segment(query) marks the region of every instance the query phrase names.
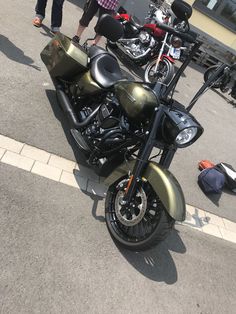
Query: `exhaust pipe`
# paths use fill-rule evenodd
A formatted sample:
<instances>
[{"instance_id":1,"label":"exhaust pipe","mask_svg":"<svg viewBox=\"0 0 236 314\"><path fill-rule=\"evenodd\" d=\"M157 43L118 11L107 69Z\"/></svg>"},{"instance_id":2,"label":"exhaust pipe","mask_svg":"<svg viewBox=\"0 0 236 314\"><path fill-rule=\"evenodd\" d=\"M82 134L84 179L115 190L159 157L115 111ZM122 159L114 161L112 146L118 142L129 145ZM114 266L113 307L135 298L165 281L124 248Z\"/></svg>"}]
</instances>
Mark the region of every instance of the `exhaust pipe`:
<instances>
[{"instance_id":1,"label":"exhaust pipe","mask_svg":"<svg viewBox=\"0 0 236 314\"><path fill-rule=\"evenodd\" d=\"M79 129L88 125L92 118L93 119L94 118L98 111L100 107L99 105L84 121L80 122L79 121L75 112L72 106L68 97L65 93L60 86L56 86L56 92L58 100L70 123L71 127L75 129Z\"/></svg>"},{"instance_id":2,"label":"exhaust pipe","mask_svg":"<svg viewBox=\"0 0 236 314\"><path fill-rule=\"evenodd\" d=\"M117 46L121 51L127 55L133 60L137 60L146 56L151 50L151 48L148 48L144 53L137 55L139 56L134 56L130 50L131 49L127 46L122 45L122 43L118 42L116 42Z\"/></svg>"}]
</instances>

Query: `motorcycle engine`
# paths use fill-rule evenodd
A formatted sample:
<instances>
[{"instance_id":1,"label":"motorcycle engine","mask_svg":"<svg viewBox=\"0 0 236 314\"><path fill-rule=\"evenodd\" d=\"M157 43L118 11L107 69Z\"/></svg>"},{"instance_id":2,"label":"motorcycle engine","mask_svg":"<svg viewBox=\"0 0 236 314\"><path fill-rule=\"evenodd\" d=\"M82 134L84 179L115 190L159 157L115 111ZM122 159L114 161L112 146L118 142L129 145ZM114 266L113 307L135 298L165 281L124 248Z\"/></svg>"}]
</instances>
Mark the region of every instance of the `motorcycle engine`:
<instances>
[{"instance_id":1,"label":"motorcycle engine","mask_svg":"<svg viewBox=\"0 0 236 314\"><path fill-rule=\"evenodd\" d=\"M151 36L146 32L142 31L141 33L140 31L139 38L140 42L144 44L149 44L150 42L150 38Z\"/></svg>"},{"instance_id":2,"label":"motorcycle engine","mask_svg":"<svg viewBox=\"0 0 236 314\"><path fill-rule=\"evenodd\" d=\"M129 124L125 116L121 112L117 99L113 96L107 96L99 106L99 109L95 117L87 127L85 127L82 133L83 137L86 138L88 143L91 148L98 147L107 150L114 148L123 143L125 143L127 131L129 130ZM80 119L85 119L94 111L90 108L85 108L80 112Z\"/></svg>"},{"instance_id":3,"label":"motorcycle engine","mask_svg":"<svg viewBox=\"0 0 236 314\"><path fill-rule=\"evenodd\" d=\"M141 31L138 37L139 38L123 39L120 40L118 45L120 48L122 50L130 56L131 58L136 59L146 56L151 49L155 44L155 40L151 35L144 31Z\"/></svg>"}]
</instances>

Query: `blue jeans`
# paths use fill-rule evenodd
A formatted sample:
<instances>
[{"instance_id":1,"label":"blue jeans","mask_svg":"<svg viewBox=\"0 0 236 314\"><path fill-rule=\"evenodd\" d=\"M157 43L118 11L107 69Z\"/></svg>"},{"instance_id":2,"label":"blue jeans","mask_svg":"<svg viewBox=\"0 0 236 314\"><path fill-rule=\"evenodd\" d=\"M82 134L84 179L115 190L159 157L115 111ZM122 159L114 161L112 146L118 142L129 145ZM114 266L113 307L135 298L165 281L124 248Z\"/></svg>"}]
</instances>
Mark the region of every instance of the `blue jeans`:
<instances>
[{"instance_id":1,"label":"blue jeans","mask_svg":"<svg viewBox=\"0 0 236 314\"><path fill-rule=\"evenodd\" d=\"M64 0L53 0L53 2L51 12L51 28L58 28L61 26L62 22L62 11ZM47 0L38 0L36 6L35 10L36 12L36 16L41 17L39 18L44 19L45 15L45 11L47 3Z\"/></svg>"}]
</instances>

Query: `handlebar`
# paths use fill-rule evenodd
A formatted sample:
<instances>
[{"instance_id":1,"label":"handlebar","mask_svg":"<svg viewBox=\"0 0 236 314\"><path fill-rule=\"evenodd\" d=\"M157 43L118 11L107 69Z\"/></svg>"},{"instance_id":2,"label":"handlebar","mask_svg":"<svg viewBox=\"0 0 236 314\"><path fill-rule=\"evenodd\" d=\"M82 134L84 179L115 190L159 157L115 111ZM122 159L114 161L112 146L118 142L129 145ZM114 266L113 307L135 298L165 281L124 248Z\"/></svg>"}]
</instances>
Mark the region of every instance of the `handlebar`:
<instances>
[{"instance_id":1,"label":"handlebar","mask_svg":"<svg viewBox=\"0 0 236 314\"><path fill-rule=\"evenodd\" d=\"M197 34L196 33L192 31L187 33L179 31L172 27L165 24L164 23L156 22L156 25L160 28L165 31L173 34L180 37L184 40L190 43L195 43L197 38Z\"/></svg>"}]
</instances>

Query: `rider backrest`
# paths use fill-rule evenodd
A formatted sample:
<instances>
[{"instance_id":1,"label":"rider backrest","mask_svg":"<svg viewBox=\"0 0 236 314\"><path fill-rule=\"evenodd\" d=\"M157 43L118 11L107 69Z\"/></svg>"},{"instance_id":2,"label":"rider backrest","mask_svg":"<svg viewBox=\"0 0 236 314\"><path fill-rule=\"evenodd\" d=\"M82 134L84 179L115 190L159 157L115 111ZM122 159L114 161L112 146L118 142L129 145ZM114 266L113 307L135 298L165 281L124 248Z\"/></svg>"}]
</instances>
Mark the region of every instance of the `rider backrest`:
<instances>
[{"instance_id":1,"label":"rider backrest","mask_svg":"<svg viewBox=\"0 0 236 314\"><path fill-rule=\"evenodd\" d=\"M184 1L180 0L176 0L172 3L171 8L171 9L176 16L178 18L183 21L186 21L191 17L192 13L192 8L189 4Z\"/></svg>"},{"instance_id":2,"label":"rider backrest","mask_svg":"<svg viewBox=\"0 0 236 314\"><path fill-rule=\"evenodd\" d=\"M124 34L123 26L115 19L110 15L108 14L103 14L100 18L95 28L95 32L99 34L114 42L121 38Z\"/></svg>"}]
</instances>

